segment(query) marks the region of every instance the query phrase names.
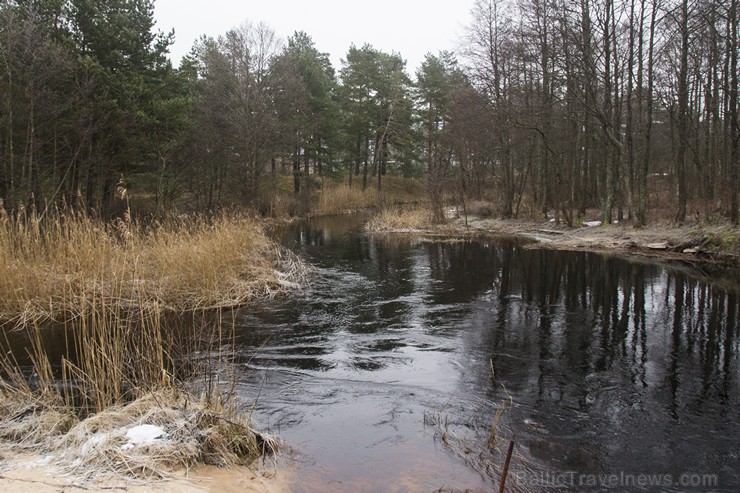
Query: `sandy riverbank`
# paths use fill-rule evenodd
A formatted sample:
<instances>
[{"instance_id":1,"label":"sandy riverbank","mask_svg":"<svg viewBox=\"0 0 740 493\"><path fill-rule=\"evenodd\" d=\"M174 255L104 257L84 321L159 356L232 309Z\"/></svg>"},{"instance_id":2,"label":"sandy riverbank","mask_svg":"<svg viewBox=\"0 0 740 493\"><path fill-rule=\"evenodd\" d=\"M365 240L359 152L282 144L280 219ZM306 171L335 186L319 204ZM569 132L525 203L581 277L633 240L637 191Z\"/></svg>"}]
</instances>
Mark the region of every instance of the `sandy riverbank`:
<instances>
[{"instance_id":1,"label":"sandy riverbank","mask_svg":"<svg viewBox=\"0 0 740 493\"><path fill-rule=\"evenodd\" d=\"M54 493L61 491L68 493L79 493L93 491L117 491L133 493L177 493L185 491L196 493L216 492L235 493L289 493L292 479L290 472L277 469L269 460L263 464L261 460L249 467L232 467L198 466L187 471L183 470L173 471L167 479L149 482L129 479L99 481L89 480L67 474L61 469L48 463L48 458L28 455L0 459L0 490L9 492Z\"/></svg>"}]
</instances>

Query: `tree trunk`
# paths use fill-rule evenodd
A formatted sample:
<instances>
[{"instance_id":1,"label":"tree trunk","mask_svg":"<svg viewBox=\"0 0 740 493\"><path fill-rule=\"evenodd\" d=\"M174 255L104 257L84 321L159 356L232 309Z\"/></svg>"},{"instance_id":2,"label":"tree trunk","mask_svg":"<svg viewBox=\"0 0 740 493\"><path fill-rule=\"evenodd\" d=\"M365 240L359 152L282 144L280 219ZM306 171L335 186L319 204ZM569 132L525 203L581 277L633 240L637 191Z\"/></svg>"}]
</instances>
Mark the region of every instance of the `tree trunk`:
<instances>
[{"instance_id":1,"label":"tree trunk","mask_svg":"<svg viewBox=\"0 0 740 493\"><path fill-rule=\"evenodd\" d=\"M677 223L681 224L685 221L687 205L686 173L688 138L688 100L689 96L688 87L688 57L689 43L688 20L688 0L682 0L680 22L681 46L679 70L677 85L678 93L678 115L677 120L678 144L676 168L678 207L675 219Z\"/></svg>"},{"instance_id":2,"label":"tree trunk","mask_svg":"<svg viewBox=\"0 0 740 493\"><path fill-rule=\"evenodd\" d=\"M604 59L605 64L604 71L604 97L602 122L602 126L604 150L603 163L605 170L605 183L602 198L602 204L603 208L602 213L604 224L611 224L612 220L614 203L614 183L615 177L613 165L613 161L612 146L608 137L610 130L609 126L612 120L612 113L613 109L612 100L612 79L611 70L612 56L611 23L612 8L613 0L607 0L606 5L606 18L604 24L604 35L603 39Z\"/></svg>"},{"instance_id":3,"label":"tree trunk","mask_svg":"<svg viewBox=\"0 0 740 493\"><path fill-rule=\"evenodd\" d=\"M300 178L300 151L298 147L295 147L293 153L293 171L294 193L299 194L301 189Z\"/></svg>"},{"instance_id":4,"label":"tree trunk","mask_svg":"<svg viewBox=\"0 0 740 493\"><path fill-rule=\"evenodd\" d=\"M364 192L367 188L368 176L369 154L369 139L366 138L365 141L364 157L363 168L363 182L362 189Z\"/></svg>"},{"instance_id":5,"label":"tree trunk","mask_svg":"<svg viewBox=\"0 0 740 493\"><path fill-rule=\"evenodd\" d=\"M634 191L634 164L635 160L634 139L634 120L633 97L634 75L635 27L635 0L631 0L630 7L630 11L628 57L628 77L626 93L626 109L627 113L626 130L626 145L627 149L626 156L626 187L628 215L632 220L634 215L633 193Z\"/></svg>"},{"instance_id":6,"label":"tree trunk","mask_svg":"<svg viewBox=\"0 0 740 493\"><path fill-rule=\"evenodd\" d=\"M730 100L730 109L731 131L730 138L731 142L730 171L730 185L731 189L730 208L730 218L733 225L738 225L739 214L738 209L738 189L740 186L738 179L740 163L738 154L740 153L740 125L738 113L738 23L738 0L732 0L730 8L729 17L731 19L730 42L730 63L731 67Z\"/></svg>"}]
</instances>

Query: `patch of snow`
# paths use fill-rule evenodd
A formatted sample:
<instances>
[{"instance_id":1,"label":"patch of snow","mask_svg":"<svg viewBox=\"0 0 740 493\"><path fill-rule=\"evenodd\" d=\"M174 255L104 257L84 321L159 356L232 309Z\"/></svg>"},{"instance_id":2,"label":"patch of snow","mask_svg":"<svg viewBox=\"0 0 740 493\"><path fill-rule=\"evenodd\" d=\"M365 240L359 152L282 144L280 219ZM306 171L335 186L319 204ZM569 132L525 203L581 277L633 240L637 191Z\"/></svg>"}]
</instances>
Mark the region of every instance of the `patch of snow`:
<instances>
[{"instance_id":1,"label":"patch of snow","mask_svg":"<svg viewBox=\"0 0 740 493\"><path fill-rule=\"evenodd\" d=\"M122 446L122 449L127 450L140 445L145 445L153 443L158 439L166 437L166 432L160 427L155 425L146 424L142 425L139 425L129 429L126 434L128 442Z\"/></svg>"},{"instance_id":2,"label":"patch of snow","mask_svg":"<svg viewBox=\"0 0 740 493\"><path fill-rule=\"evenodd\" d=\"M588 227L597 227L602 225L602 222L600 221L588 221L583 223Z\"/></svg>"}]
</instances>

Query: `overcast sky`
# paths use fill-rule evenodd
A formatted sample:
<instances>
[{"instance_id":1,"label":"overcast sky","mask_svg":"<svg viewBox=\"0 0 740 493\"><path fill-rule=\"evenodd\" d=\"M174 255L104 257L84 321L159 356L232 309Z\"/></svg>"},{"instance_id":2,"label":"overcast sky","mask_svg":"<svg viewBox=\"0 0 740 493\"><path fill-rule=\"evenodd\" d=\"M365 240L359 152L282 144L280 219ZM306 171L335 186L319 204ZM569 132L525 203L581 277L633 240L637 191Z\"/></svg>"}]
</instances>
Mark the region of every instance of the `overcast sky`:
<instances>
[{"instance_id":1,"label":"overcast sky","mask_svg":"<svg viewBox=\"0 0 740 493\"><path fill-rule=\"evenodd\" d=\"M352 43L359 47L366 43L386 52L397 51L407 60L407 70L412 75L428 51L436 54L439 50L455 50L464 27L468 22L473 0L290 0L155 0L156 29L166 31L175 28L175 42L170 51L173 62L176 66L182 56L188 53L195 40L202 34L215 37L247 21L255 23L264 22L271 27L284 39L301 29L311 36L319 50L330 54L335 69L339 70L341 60Z\"/></svg>"}]
</instances>

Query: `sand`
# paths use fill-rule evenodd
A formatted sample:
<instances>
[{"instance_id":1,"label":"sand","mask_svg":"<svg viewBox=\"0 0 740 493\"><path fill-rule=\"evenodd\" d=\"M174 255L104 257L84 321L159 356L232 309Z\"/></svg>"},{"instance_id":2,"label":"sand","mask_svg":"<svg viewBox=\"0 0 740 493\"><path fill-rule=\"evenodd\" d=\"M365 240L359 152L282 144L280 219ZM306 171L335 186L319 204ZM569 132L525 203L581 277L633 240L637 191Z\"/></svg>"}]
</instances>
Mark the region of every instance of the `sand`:
<instances>
[{"instance_id":1,"label":"sand","mask_svg":"<svg viewBox=\"0 0 740 493\"><path fill-rule=\"evenodd\" d=\"M139 481L91 481L81 482L79 478L67 475L59 468L48 463L48 459L41 456L22 456L0 461L0 491L6 492L51 493L77 493L95 491L112 491L136 493L174 493L184 492L203 493L207 492L242 493L289 493L292 475L289 471L279 471L269 460L263 464L260 460L251 467L231 467L199 466L187 471L174 471L168 479L149 482Z\"/></svg>"}]
</instances>

